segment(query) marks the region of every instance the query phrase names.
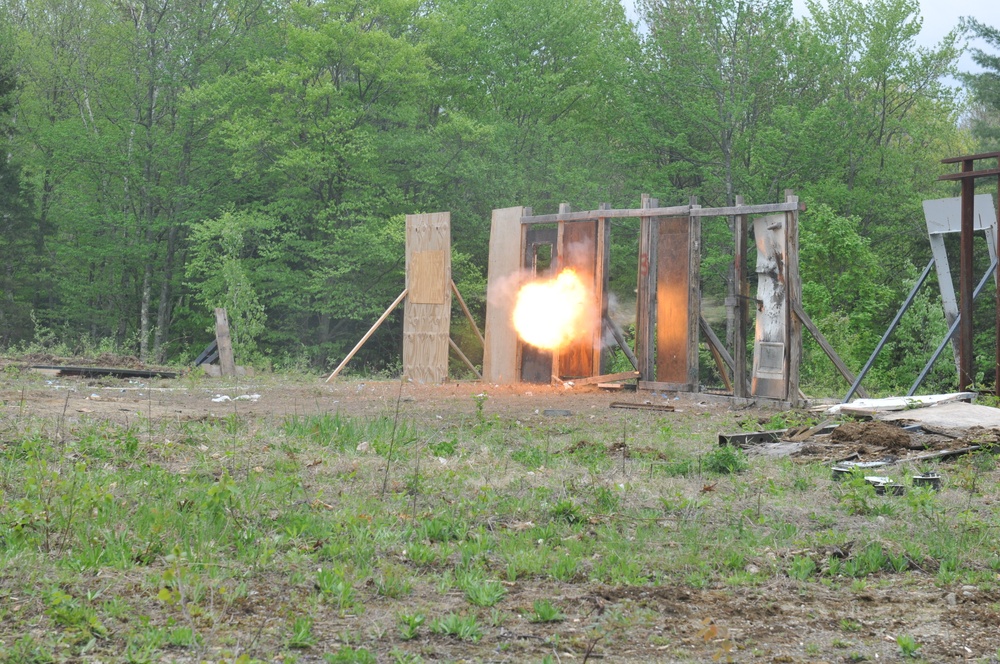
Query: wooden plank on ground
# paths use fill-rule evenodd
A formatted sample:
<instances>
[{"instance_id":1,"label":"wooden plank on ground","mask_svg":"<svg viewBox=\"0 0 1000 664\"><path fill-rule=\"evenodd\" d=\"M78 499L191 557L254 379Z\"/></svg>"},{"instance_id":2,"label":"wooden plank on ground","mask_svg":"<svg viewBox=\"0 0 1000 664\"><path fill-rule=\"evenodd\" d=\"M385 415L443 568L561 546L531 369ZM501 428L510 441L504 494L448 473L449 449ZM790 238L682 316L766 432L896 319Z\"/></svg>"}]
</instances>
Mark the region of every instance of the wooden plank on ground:
<instances>
[{"instance_id":1,"label":"wooden plank on ground","mask_svg":"<svg viewBox=\"0 0 1000 664\"><path fill-rule=\"evenodd\" d=\"M498 384L514 384L519 380L518 361L518 337L513 325L513 312L517 291L520 286L521 254L521 219L525 208L519 207L493 210L492 215L489 253L486 320L484 335L483 377L485 381Z\"/></svg>"},{"instance_id":2,"label":"wooden plank on ground","mask_svg":"<svg viewBox=\"0 0 1000 664\"><path fill-rule=\"evenodd\" d=\"M403 338L403 374L416 383L440 383L447 380L451 314L450 212L406 215L406 269L407 289L410 294L405 304ZM414 295L414 289L418 289L421 297L419 301Z\"/></svg>"},{"instance_id":3,"label":"wooden plank on ground","mask_svg":"<svg viewBox=\"0 0 1000 664\"><path fill-rule=\"evenodd\" d=\"M676 409L671 405L665 404L652 404L633 402L612 402L609 406L610 408L623 409L648 410L653 411L671 412Z\"/></svg>"},{"instance_id":4,"label":"wooden plank on ground","mask_svg":"<svg viewBox=\"0 0 1000 664\"><path fill-rule=\"evenodd\" d=\"M638 371L631 371L627 372L622 372L611 374L592 376L573 380L574 385L584 385L595 384L605 382L612 382L630 380L636 379L640 376Z\"/></svg>"},{"instance_id":5,"label":"wooden plank on ground","mask_svg":"<svg viewBox=\"0 0 1000 664\"><path fill-rule=\"evenodd\" d=\"M640 380L638 383L638 389L642 390L661 391L673 391L688 392L693 391L693 386L688 383L682 383L655 381L644 381Z\"/></svg>"},{"instance_id":6,"label":"wooden plank on ground","mask_svg":"<svg viewBox=\"0 0 1000 664\"><path fill-rule=\"evenodd\" d=\"M226 308L215 308L216 328L216 337L218 348L221 373L222 377L227 377L236 375L236 368Z\"/></svg>"}]
</instances>

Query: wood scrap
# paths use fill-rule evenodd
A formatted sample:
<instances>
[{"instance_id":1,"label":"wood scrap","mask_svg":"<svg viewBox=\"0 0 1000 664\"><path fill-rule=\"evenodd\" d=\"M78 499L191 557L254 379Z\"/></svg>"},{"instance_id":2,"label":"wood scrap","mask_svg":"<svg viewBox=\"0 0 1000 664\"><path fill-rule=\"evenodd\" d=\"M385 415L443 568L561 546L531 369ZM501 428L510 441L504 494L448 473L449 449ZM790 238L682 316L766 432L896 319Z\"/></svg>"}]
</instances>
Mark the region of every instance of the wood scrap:
<instances>
[{"instance_id":1,"label":"wood scrap","mask_svg":"<svg viewBox=\"0 0 1000 664\"><path fill-rule=\"evenodd\" d=\"M675 411L675 409L672 405L664 404L641 403L633 402L612 402L608 407L613 408L643 410L669 412Z\"/></svg>"}]
</instances>

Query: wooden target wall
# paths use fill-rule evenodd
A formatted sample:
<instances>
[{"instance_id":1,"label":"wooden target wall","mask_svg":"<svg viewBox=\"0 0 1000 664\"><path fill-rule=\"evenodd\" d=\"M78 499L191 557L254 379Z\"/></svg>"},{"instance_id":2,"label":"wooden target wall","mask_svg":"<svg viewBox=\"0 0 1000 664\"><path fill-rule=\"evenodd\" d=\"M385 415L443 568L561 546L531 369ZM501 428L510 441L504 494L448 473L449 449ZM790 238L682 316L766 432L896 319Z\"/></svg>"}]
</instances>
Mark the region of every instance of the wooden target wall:
<instances>
[{"instance_id":1,"label":"wooden target wall","mask_svg":"<svg viewBox=\"0 0 1000 664\"><path fill-rule=\"evenodd\" d=\"M447 380L451 315L451 289L450 212L406 215L406 297L403 334L403 374L417 383L439 383Z\"/></svg>"},{"instance_id":2,"label":"wooden target wall","mask_svg":"<svg viewBox=\"0 0 1000 664\"><path fill-rule=\"evenodd\" d=\"M702 209L693 198L688 205L660 207L657 201L644 194L639 209L614 209L604 203L596 210L573 212L563 203L558 214L533 215L530 208L494 209L489 262L484 379L494 383L544 382L547 367L551 366L551 383L572 380L581 383L638 378L640 388L682 391L700 391L699 342L704 340L728 389L737 397L757 396L794 402L799 399L798 378L804 324L850 382L853 377L803 311L798 271L798 199L787 191L784 203L745 206L738 196L736 206ZM522 282L537 276L537 245L552 243L550 275L570 266L589 284L593 284L596 302L582 339L557 354L528 348L519 340L511 322L516 293ZM736 326L733 353L722 344L701 312L701 227L703 217L728 218L734 230L734 266L737 295L734 302ZM613 218L640 218L635 338L634 353L621 329L607 316L610 225ZM747 269L747 241L751 218L763 215L754 226L760 254L759 293L768 302L758 302L752 373L748 372L749 304L755 299L749 293ZM604 376L606 345L612 336L636 371Z\"/></svg>"}]
</instances>

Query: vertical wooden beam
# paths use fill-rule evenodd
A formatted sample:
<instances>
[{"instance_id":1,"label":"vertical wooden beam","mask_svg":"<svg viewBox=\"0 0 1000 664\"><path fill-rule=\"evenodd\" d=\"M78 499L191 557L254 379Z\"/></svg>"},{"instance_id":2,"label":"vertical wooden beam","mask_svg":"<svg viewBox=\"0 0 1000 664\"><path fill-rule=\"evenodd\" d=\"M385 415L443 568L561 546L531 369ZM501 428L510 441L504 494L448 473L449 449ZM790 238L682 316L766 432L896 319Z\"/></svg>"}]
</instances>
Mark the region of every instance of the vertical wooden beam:
<instances>
[{"instance_id":1,"label":"vertical wooden beam","mask_svg":"<svg viewBox=\"0 0 1000 664\"><path fill-rule=\"evenodd\" d=\"M995 370L995 395L1000 399L1000 260L998 260L995 275L996 290L995 317L996 315L995 350L996 365ZM995 244L1000 243L1000 176L998 176L997 187L996 212L997 217L996 224L993 231ZM1000 158L998 158L998 168L1000 168Z\"/></svg>"},{"instance_id":2,"label":"vertical wooden beam","mask_svg":"<svg viewBox=\"0 0 1000 664\"><path fill-rule=\"evenodd\" d=\"M635 353L639 362L640 381L655 381L655 285L656 248L653 239L653 229L654 219L650 217L640 217L640 225L637 290ZM647 209L654 207L653 199L647 194L642 194L640 208Z\"/></svg>"},{"instance_id":3,"label":"vertical wooden beam","mask_svg":"<svg viewBox=\"0 0 1000 664\"><path fill-rule=\"evenodd\" d=\"M960 300L959 313L960 317L959 334L959 391L965 391L973 381L973 290L975 283L973 268L974 208L974 178L967 177L961 180L961 221L960 244ZM968 159L963 161L962 172L971 172L974 168L974 160Z\"/></svg>"},{"instance_id":4,"label":"vertical wooden beam","mask_svg":"<svg viewBox=\"0 0 1000 664\"><path fill-rule=\"evenodd\" d=\"M405 302L403 336L403 374L414 382L435 384L447 381L451 314L451 257L450 212L406 215L406 287L408 294Z\"/></svg>"},{"instance_id":5,"label":"vertical wooden beam","mask_svg":"<svg viewBox=\"0 0 1000 664\"><path fill-rule=\"evenodd\" d=\"M227 313L226 308L216 308L214 312L216 320L216 337L218 349L221 375L225 377L236 375L236 371Z\"/></svg>"},{"instance_id":6,"label":"vertical wooden beam","mask_svg":"<svg viewBox=\"0 0 1000 664\"><path fill-rule=\"evenodd\" d=\"M567 265L567 259L565 249L565 221L559 220L557 224L557 239L558 255L553 257L553 262L555 265L554 275L558 275ZM552 363L551 378L553 383L558 383L561 375L560 359L561 353L557 351L553 351L552 356ZM559 204L559 214L568 214L572 211L570 204L565 202Z\"/></svg>"},{"instance_id":7,"label":"vertical wooden beam","mask_svg":"<svg viewBox=\"0 0 1000 664\"><path fill-rule=\"evenodd\" d=\"M593 360L594 374L602 375L606 373L607 345L603 343L603 322L608 312L608 281L610 238L610 221L605 217L599 217L596 226L596 243L594 280L595 294L598 302L597 323L594 337ZM610 203L600 203L599 210L610 210Z\"/></svg>"},{"instance_id":8,"label":"vertical wooden beam","mask_svg":"<svg viewBox=\"0 0 1000 664\"><path fill-rule=\"evenodd\" d=\"M734 270L736 281L737 308L736 313L736 331L733 350L734 364L734 396L746 399L748 395L747 385L746 354L748 330L748 314L749 286L747 271L748 215L737 215L734 221L735 245ZM744 196L736 196L736 206L744 205Z\"/></svg>"},{"instance_id":9,"label":"vertical wooden beam","mask_svg":"<svg viewBox=\"0 0 1000 664\"><path fill-rule=\"evenodd\" d=\"M688 294L687 328L688 338L687 361L687 381L692 391L697 391L700 380L699 375L699 323L701 315L700 267L701 259L701 216L690 215L688 221ZM692 212L701 207L697 202L697 197L691 196L690 203Z\"/></svg>"},{"instance_id":10,"label":"vertical wooden beam","mask_svg":"<svg viewBox=\"0 0 1000 664\"><path fill-rule=\"evenodd\" d=\"M802 355L802 322L793 312L797 309L802 309L802 293L799 269L799 251L798 210L786 213L785 231L786 235L786 272L788 305L786 313L788 320L788 348L787 400L794 401L799 398L800 371ZM790 190L786 190L786 202L797 203L799 198Z\"/></svg>"},{"instance_id":11,"label":"vertical wooden beam","mask_svg":"<svg viewBox=\"0 0 1000 664\"><path fill-rule=\"evenodd\" d=\"M485 381L500 384L513 384L519 381L518 336L513 326L512 317L516 294L520 284L520 273L523 249L520 218L524 215L524 207L518 207L492 210L487 292L487 308L484 335L484 345L483 376Z\"/></svg>"},{"instance_id":12,"label":"vertical wooden beam","mask_svg":"<svg viewBox=\"0 0 1000 664\"><path fill-rule=\"evenodd\" d=\"M575 332L574 340L559 353L559 378L581 378L599 375L601 342L601 286L603 282L601 254L602 235L598 232L599 225L596 219L567 222L560 225L563 231L560 247L560 266L562 270L570 269L574 271L585 286L590 297L584 318Z\"/></svg>"}]
</instances>

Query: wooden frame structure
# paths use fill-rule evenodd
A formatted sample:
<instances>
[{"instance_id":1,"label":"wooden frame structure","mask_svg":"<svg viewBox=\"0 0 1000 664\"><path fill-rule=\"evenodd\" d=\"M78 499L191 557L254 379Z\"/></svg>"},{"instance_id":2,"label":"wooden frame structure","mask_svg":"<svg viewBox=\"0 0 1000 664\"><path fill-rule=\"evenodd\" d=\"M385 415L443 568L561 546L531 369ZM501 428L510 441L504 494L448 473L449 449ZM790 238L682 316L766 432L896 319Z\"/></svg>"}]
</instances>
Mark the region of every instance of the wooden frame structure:
<instances>
[{"instance_id":1,"label":"wooden frame structure","mask_svg":"<svg viewBox=\"0 0 1000 664\"><path fill-rule=\"evenodd\" d=\"M701 208L693 198L687 205L660 207L657 200L643 194L639 209L612 209L605 203L596 210L574 212L564 203L557 214L533 215L530 208L519 207L493 210L491 232L483 376L486 381L503 384L572 380L592 382L603 377L602 335L606 329L627 354L637 371L614 379L639 378L639 388L699 391L699 331L704 337L721 373L736 397L757 397L798 402L803 324L808 328L850 383L854 377L806 315L801 303L801 285L798 270L798 215L802 206L789 190L783 203L746 206L740 197L733 207ZM538 275L536 246L546 243L552 244L552 268L574 267L593 286L596 298L591 329L584 335L591 348L574 347L550 356L550 373L537 371L538 352L520 341L511 321L516 294L520 285ZM701 313L700 271L702 218L731 218L735 238L734 266L737 282L736 338L732 355L727 351ZM634 355L607 312L607 278L611 219L640 218L637 282L636 345ZM751 300L746 257L751 216L758 248L758 284L766 284L767 300ZM752 375L747 376L747 351L750 301L758 311ZM543 234L538 227L544 224L557 225Z\"/></svg>"}]
</instances>

